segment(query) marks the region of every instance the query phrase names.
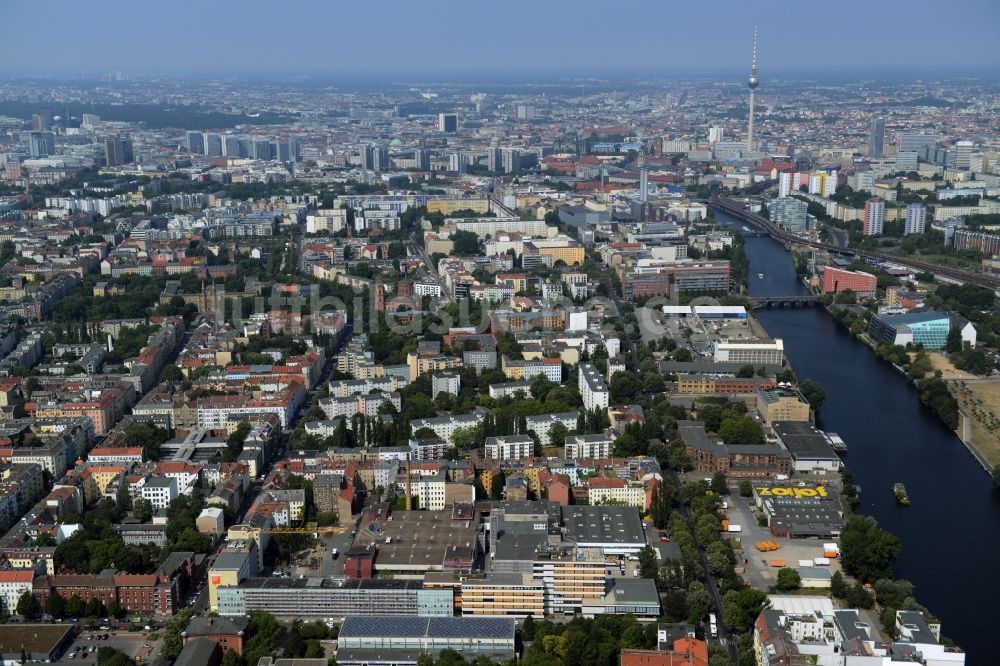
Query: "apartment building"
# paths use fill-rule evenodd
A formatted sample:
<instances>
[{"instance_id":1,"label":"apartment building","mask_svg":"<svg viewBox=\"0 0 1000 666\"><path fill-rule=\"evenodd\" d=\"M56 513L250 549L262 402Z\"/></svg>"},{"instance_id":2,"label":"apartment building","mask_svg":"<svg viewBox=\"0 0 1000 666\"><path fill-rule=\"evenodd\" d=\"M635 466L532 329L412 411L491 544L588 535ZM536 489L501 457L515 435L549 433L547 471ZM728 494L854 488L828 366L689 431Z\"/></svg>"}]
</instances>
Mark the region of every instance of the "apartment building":
<instances>
[{"instance_id":1,"label":"apartment building","mask_svg":"<svg viewBox=\"0 0 1000 666\"><path fill-rule=\"evenodd\" d=\"M578 386L586 411L592 411L596 409L605 410L609 405L609 389L603 377L596 367L589 363L580 363L578 367Z\"/></svg>"},{"instance_id":2,"label":"apartment building","mask_svg":"<svg viewBox=\"0 0 1000 666\"><path fill-rule=\"evenodd\" d=\"M610 458L614 449L614 444L612 438L604 434L589 434L581 435L567 435L565 442L564 456L566 460L597 459Z\"/></svg>"},{"instance_id":3,"label":"apartment building","mask_svg":"<svg viewBox=\"0 0 1000 666\"><path fill-rule=\"evenodd\" d=\"M548 446L551 442L549 435L551 426L556 423L560 423L565 427L567 431L575 431L580 412L564 412L530 416L526 418L527 429L534 432L539 438L541 446Z\"/></svg>"},{"instance_id":4,"label":"apartment building","mask_svg":"<svg viewBox=\"0 0 1000 666\"><path fill-rule=\"evenodd\" d=\"M510 436L490 437L486 439L485 450L485 457L489 459L512 460L521 460L534 455L534 440L528 435L512 435Z\"/></svg>"}]
</instances>

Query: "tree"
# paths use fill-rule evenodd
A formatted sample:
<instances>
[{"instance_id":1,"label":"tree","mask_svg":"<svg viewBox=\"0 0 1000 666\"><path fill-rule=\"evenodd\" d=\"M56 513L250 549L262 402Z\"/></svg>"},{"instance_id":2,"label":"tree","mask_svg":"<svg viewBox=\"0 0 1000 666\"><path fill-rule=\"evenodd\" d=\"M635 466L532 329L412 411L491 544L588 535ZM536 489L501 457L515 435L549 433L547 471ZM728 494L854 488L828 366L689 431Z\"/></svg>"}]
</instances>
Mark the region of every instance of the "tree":
<instances>
[{"instance_id":1,"label":"tree","mask_svg":"<svg viewBox=\"0 0 1000 666\"><path fill-rule=\"evenodd\" d=\"M16 613L21 616L27 618L33 618L39 614L40 608L37 600L29 590L25 590L18 599L16 606Z\"/></svg>"},{"instance_id":2,"label":"tree","mask_svg":"<svg viewBox=\"0 0 1000 666\"><path fill-rule=\"evenodd\" d=\"M679 348L673 352L673 357L675 361L682 362L689 362L693 359L691 351L687 348Z\"/></svg>"},{"instance_id":3,"label":"tree","mask_svg":"<svg viewBox=\"0 0 1000 666\"><path fill-rule=\"evenodd\" d=\"M180 611L172 618L168 621L163 633L161 648L160 653L165 659L172 660L176 659L183 647L182 638L181 634L186 627L194 613L191 608L185 608Z\"/></svg>"},{"instance_id":4,"label":"tree","mask_svg":"<svg viewBox=\"0 0 1000 666\"><path fill-rule=\"evenodd\" d=\"M646 546L638 552L639 564L639 569L640 577L656 580L658 576L658 564L656 552L651 546Z\"/></svg>"},{"instance_id":5,"label":"tree","mask_svg":"<svg viewBox=\"0 0 1000 666\"><path fill-rule=\"evenodd\" d=\"M241 655L232 650L228 650L223 654L222 666L246 666L244 659Z\"/></svg>"},{"instance_id":6,"label":"tree","mask_svg":"<svg viewBox=\"0 0 1000 666\"><path fill-rule=\"evenodd\" d=\"M738 485L739 495L743 497L752 497L753 493L753 487L751 482L747 479L741 479Z\"/></svg>"},{"instance_id":7,"label":"tree","mask_svg":"<svg viewBox=\"0 0 1000 666\"><path fill-rule=\"evenodd\" d=\"M818 411L826 400L826 394L821 385L811 379L807 379L801 383L799 387L800 391L814 411Z\"/></svg>"},{"instance_id":8,"label":"tree","mask_svg":"<svg viewBox=\"0 0 1000 666\"><path fill-rule=\"evenodd\" d=\"M101 646L97 652L97 666L134 666L133 660L129 658L125 652L110 646Z\"/></svg>"},{"instance_id":9,"label":"tree","mask_svg":"<svg viewBox=\"0 0 1000 666\"><path fill-rule=\"evenodd\" d=\"M506 481L505 473L501 470L491 476L490 498L498 501L503 499L504 492Z\"/></svg>"},{"instance_id":10,"label":"tree","mask_svg":"<svg viewBox=\"0 0 1000 666\"><path fill-rule=\"evenodd\" d=\"M767 601L767 593L751 588L745 588L740 590L728 590L723 597L723 621L726 627L737 632L746 631L751 627Z\"/></svg>"},{"instance_id":11,"label":"tree","mask_svg":"<svg viewBox=\"0 0 1000 666\"><path fill-rule=\"evenodd\" d=\"M550 443L554 446L561 447L565 444L565 440L569 432L565 425L561 422L557 421L550 426L549 431L549 435Z\"/></svg>"},{"instance_id":12,"label":"tree","mask_svg":"<svg viewBox=\"0 0 1000 666\"><path fill-rule=\"evenodd\" d=\"M893 565L900 548L900 542L894 535L878 527L874 519L866 516L852 515L846 522L841 535L841 563L845 570L863 583L872 583L881 578L891 578Z\"/></svg>"},{"instance_id":13,"label":"tree","mask_svg":"<svg viewBox=\"0 0 1000 666\"><path fill-rule=\"evenodd\" d=\"M687 592L688 622L696 625L700 624L711 608L713 603L711 596L700 581L692 581L688 586Z\"/></svg>"},{"instance_id":14,"label":"tree","mask_svg":"<svg viewBox=\"0 0 1000 666\"><path fill-rule=\"evenodd\" d=\"M738 444L764 444L764 433L759 423L752 417L748 415L735 417L727 417L721 423L718 429L719 438L727 445Z\"/></svg>"},{"instance_id":15,"label":"tree","mask_svg":"<svg viewBox=\"0 0 1000 666\"><path fill-rule=\"evenodd\" d=\"M625 404L635 402L637 398L641 397L643 390L640 380L633 374L620 371L612 374L609 390L610 399L613 404Z\"/></svg>"},{"instance_id":16,"label":"tree","mask_svg":"<svg viewBox=\"0 0 1000 666\"><path fill-rule=\"evenodd\" d=\"M128 446L143 448L147 458L155 460L159 455L160 448L170 435L166 430L148 421L139 421L128 426L125 431L125 441Z\"/></svg>"},{"instance_id":17,"label":"tree","mask_svg":"<svg viewBox=\"0 0 1000 666\"><path fill-rule=\"evenodd\" d=\"M524 620L521 633L522 633L522 640L528 642L533 641L535 636L535 631L536 625L533 616L529 615Z\"/></svg>"},{"instance_id":18,"label":"tree","mask_svg":"<svg viewBox=\"0 0 1000 666\"><path fill-rule=\"evenodd\" d=\"M840 599L845 598L848 592L849 587L844 579L843 575L839 570L833 574L831 581L831 593L833 597Z\"/></svg>"},{"instance_id":19,"label":"tree","mask_svg":"<svg viewBox=\"0 0 1000 666\"><path fill-rule=\"evenodd\" d=\"M149 499L141 497L136 497L132 503L132 512L134 517L141 522L147 522L152 519L153 511L153 507Z\"/></svg>"},{"instance_id":20,"label":"tree","mask_svg":"<svg viewBox=\"0 0 1000 666\"><path fill-rule=\"evenodd\" d=\"M711 480L710 487L714 494L719 495L726 495L729 491L726 476L724 472L720 470L714 473Z\"/></svg>"},{"instance_id":21,"label":"tree","mask_svg":"<svg viewBox=\"0 0 1000 666\"><path fill-rule=\"evenodd\" d=\"M85 605L81 598L77 594L73 594L67 602L66 605L66 614L71 617L79 617L84 615Z\"/></svg>"},{"instance_id":22,"label":"tree","mask_svg":"<svg viewBox=\"0 0 1000 666\"><path fill-rule=\"evenodd\" d=\"M61 618L65 617L66 611L66 600L57 592L52 592L47 596L44 606L44 612L54 618Z\"/></svg>"},{"instance_id":23,"label":"tree","mask_svg":"<svg viewBox=\"0 0 1000 666\"><path fill-rule=\"evenodd\" d=\"M792 568L784 567L779 570L777 576L777 588L782 591L789 591L798 589L801 585L801 577L798 571Z\"/></svg>"},{"instance_id":24,"label":"tree","mask_svg":"<svg viewBox=\"0 0 1000 666\"><path fill-rule=\"evenodd\" d=\"M84 614L88 617L101 617L105 615L103 604L97 597L92 597L86 602Z\"/></svg>"},{"instance_id":25,"label":"tree","mask_svg":"<svg viewBox=\"0 0 1000 666\"><path fill-rule=\"evenodd\" d=\"M734 377L741 378L751 378L754 376L755 372L753 365L744 365L739 368L736 372Z\"/></svg>"},{"instance_id":26,"label":"tree","mask_svg":"<svg viewBox=\"0 0 1000 666\"><path fill-rule=\"evenodd\" d=\"M475 233L467 231L458 231L449 236L453 243L453 254L456 256L469 256L481 254L481 243L478 237Z\"/></svg>"},{"instance_id":27,"label":"tree","mask_svg":"<svg viewBox=\"0 0 1000 666\"><path fill-rule=\"evenodd\" d=\"M950 354L959 352L962 348L963 342L960 329L956 326L952 326L949 331L944 350Z\"/></svg>"}]
</instances>

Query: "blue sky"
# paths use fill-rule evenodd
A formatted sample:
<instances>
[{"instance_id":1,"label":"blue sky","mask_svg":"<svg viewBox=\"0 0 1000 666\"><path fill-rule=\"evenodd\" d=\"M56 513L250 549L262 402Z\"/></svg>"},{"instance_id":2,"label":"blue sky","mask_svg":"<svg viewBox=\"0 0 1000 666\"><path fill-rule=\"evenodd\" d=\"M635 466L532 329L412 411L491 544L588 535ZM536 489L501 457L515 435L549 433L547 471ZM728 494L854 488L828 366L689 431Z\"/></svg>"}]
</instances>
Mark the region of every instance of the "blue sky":
<instances>
[{"instance_id":1,"label":"blue sky","mask_svg":"<svg viewBox=\"0 0 1000 666\"><path fill-rule=\"evenodd\" d=\"M1000 66L1000 0L967 0L954 6L935 0L844 0L829 2L792 2L772 0L617 1L513 0L406 0L283 0L279 2L215 0L103 0L39 4L38 0L1 0L0 11L7 57L0 65L4 72L107 70L183 72L192 71L362 73L410 73L461 72L484 75L516 71L689 71L693 69L745 69L749 66L752 26L758 22L761 33L760 57L762 77L769 71L887 68L980 69Z\"/></svg>"}]
</instances>

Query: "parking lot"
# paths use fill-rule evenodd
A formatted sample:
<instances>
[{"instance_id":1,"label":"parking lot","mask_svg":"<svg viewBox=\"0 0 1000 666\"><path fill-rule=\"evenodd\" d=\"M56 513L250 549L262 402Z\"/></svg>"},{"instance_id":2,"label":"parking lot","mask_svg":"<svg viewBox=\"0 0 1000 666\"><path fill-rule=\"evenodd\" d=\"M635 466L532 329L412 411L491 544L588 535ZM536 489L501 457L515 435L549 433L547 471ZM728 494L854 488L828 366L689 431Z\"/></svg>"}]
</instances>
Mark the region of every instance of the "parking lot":
<instances>
[{"instance_id":1,"label":"parking lot","mask_svg":"<svg viewBox=\"0 0 1000 666\"><path fill-rule=\"evenodd\" d=\"M731 524L741 525L741 533L729 535L738 539L746 559L746 572L741 576L753 586L765 590L775 584L778 568L770 567L770 561L776 559L784 560L787 566L795 568L800 560L809 560L823 556L823 543L830 540L814 539L791 539L774 537L767 527L759 527L756 515L752 510L753 502L752 498L744 498L733 492L726 500L729 508L725 511ZM769 552L760 552L755 547L755 543L767 540L774 541L782 547L778 550ZM831 573L840 570L839 560L833 559L830 564Z\"/></svg>"},{"instance_id":2,"label":"parking lot","mask_svg":"<svg viewBox=\"0 0 1000 666\"><path fill-rule=\"evenodd\" d=\"M351 540L349 532L346 531L341 533L324 534L321 536L322 552L322 558L321 575L325 577L338 577L343 575L344 571L344 558L347 551L350 546ZM337 549L337 555L334 559L332 555L333 549Z\"/></svg>"},{"instance_id":3,"label":"parking lot","mask_svg":"<svg viewBox=\"0 0 1000 666\"><path fill-rule=\"evenodd\" d=\"M75 660L85 663L96 663L97 651L103 647L111 647L122 651L135 661L136 655L143 661L147 661L157 645L150 641L144 634L136 633L100 631L82 631L64 655L63 660Z\"/></svg>"}]
</instances>

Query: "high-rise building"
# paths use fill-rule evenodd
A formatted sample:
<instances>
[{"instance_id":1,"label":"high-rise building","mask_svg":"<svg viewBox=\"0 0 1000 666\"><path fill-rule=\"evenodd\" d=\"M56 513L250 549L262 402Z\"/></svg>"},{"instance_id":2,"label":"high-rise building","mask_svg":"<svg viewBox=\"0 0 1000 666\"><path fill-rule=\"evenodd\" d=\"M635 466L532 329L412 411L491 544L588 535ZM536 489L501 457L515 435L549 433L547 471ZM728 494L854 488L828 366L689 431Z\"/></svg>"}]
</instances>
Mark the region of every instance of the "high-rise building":
<instances>
[{"instance_id":1,"label":"high-rise building","mask_svg":"<svg viewBox=\"0 0 1000 666\"><path fill-rule=\"evenodd\" d=\"M422 170L430 170L430 156L427 150L421 149L415 149L413 157L417 169Z\"/></svg>"},{"instance_id":2,"label":"high-rise building","mask_svg":"<svg viewBox=\"0 0 1000 666\"><path fill-rule=\"evenodd\" d=\"M500 148L492 147L487 150L487 170L493 173L498 173L503 171L502 152Z\"/></svg>"},{"instance_id":3,"label":"high-rise building","mask_svg":"<svg viewBox=\"0 0 1000 666\"><path fill-rule=\"evenodd\" d=\"M223 156L231 158L236 158L240 157L239 144L240 138L236 135L227 134L223 138L222 146Z\"/></svg>"},{"instance_id":4,"label":"high-rise building","mask_svg":"<svg viewBox=\"0 0 1000 666\"><path fill-rule=\"evenodd\" d=\"M926 224L926 205L914 203L907 206L904 230L904 235L917 234L921 234L925 232Z\"/></svg>"},{"instance_id":5,"label":"high-rise building","mask_svg":"<svg viewBox=\"0 0 1000 666\"><path fill-rule=\"evenodd\" d=\"M375 171L382 171L388 168L389 161L388 150L385 146L369 145L363 148L361 152L362 164L363 169Z\"/></svg>"},{"instance_id":6,"label":"high-rise building","mask_svg":"<svg viewBox=\"0 0 1000 666\"><path fill-rule=\"evenodd\" d=\"M898 136L897 146L898 152L915 152L920 153L923 149L936 143L937 139L934 135L905 133Z\"/></svg>"},{"instance_id":7,"label":"high-rise building","mask_svg":"<svg viewBox=\"0 0 1000 666\"><path fill-rule=\"evenodd\" d=\"M40 131L31 131L28 138L29 150L29 155L33 158L47 157L55 154L54 134L52 132Z\"/></svg>"},{"instance_id":8,"label":"high-rise building","mask_svg":"<svg viewBox=\"0 0 1000 666\"><path fill-rule=\"evenodd\" d=\"M783 172L779 174L779 185L778 198L784 198L789 196L792 190L792 174L789 172Z\"/></svg>"},{"instance_id":9,"label":"high-rise building","mask_svg":"<svg viewBox=\"0 0 1000 666\"><path fill-rule=\"evenodd\" d=\"M640 203L646 203L648 200L648 172L646 168L640 169L639 190Z\"/></svg>"},{"instance_id":10,"label":"high-rise building","mask_svg":"<svg viewBox=\"0 0 1000 666\"><path fill-rule=\"evenodd\" d=\"M222 135L215 133L208 133L204 135L205 151L205 155L211 157L223 157L223 147L222 145L223 139Z\"/></svg>"},{"instance_id":11,"label":"high-rise building","mask_svg":"<svg viewBox=\"0 0 1000 666\"><path fill-rule=\"evenodd\" d=\"M105 154L105 164L110 167L125 165L134 162L134 156L131 138L126 136L115 135L106 138L104 142Z\"/></svg>"},{"instance_id":12,"label":"high-rise building","mask_svg":"<svg viewBox=\"0 0 1000 666\"><path fill-rule=\"evenodd\" d=\"M517 172L521 170L521 154L519 150L511 148L502 149L502 161L503 171L508 174Z\"/></svg>"},{"instance_id":13,"label":"high-rise building","mask_svg":"<svg viewBox=\"0 0 1000 666\"><path fill-rule=\"evenodd\" d=\"M92 114L84 113L81 120L81 126L86 129L92 129L99 125L101 121L100 117L96 114Z\"/></svg>"},{"instance_id":14,"label":"high-rise building","mask_svg":"<svg viewBox=\"0 0 1000 666\"><path fill-rule=\"evenodd\" d=\"M879 235L883 234L886 211L886 205L880 198L876 197L866 201L864 210L863 231L863 236Z\"/></svg>"},{"instance_id":15,"label":"high-rise building","mask_svg":"<svg viewBox=\"0 0 1000 666\"><path fill-rule=\"evenodd\" d=\"M526 104L519 104L517 107L517 118L520 120L534 120L536 113L534 105Z\"/></svg>"},{"instance_id":16,"label":"high-rise building","mask_svg":"<svg viewBox=\"0 0 1000 666\"><path fill-rule=\"evenodd\" d=\"M194 131L188 131L186 134L186 146L187 152L194 154L205 154L205 136L202 132Z\"/></svg>"},{"instance_id":17,"label":"high-rise building","mask_svg":"<svg viewBox=\"0 0 1000 666\"><path fill-rule=\"evenodd\" d=\"M824 197L830 197L835 193L837 184L837 173L835 170L830 172L819 172L812 175L809 180L809 188L808 190L810 194L817 194Z\"/></svg>"},{"instance_id":18,"label":"high-rise building","mask_svg":"<svg viewBox=\"0 0 1000 666\"><path fill-rule=\"evenodd\" d=\"M770 219L776 224L788 230L803 231L807 229L808 225L807 203L794 197L787 196L770 202L769 211Z\"/></svg>"},{"instance_id":19,"label":"high-rise building","mask_svg":"<svg viewBox=\"0 0 1000 666\"><path fill-rule=\"evenodd\" d=\"M51 108L47 108L40 109L39 113L33 114L32 119L32 126L35 131L41 131L48 130L52 125L54 120L54 116Z\"/></svg>"},{"instance_id":20,"label":"high-rise building","mask_svg":"<svg viewBox=\"0 0 1000 666\"><path fill-rule=\"evenodd\" d=\"M461 152L457 152L449 154L449 171L460 173L465 173L467 163L465 154Z\"/></svg>"},{"instance_id":21,"label":"high-rise building","mask_svg":"<svg viewBox=\"0 0 1000 666\"><path fill-rule=\"evenodd\" d=\"M287 141L289 157L289 161L293 161L298 162L301 158L301 149L298 138L297 136L289 136ZM388 164L388 160L386 158L386 165Z\"/></svg>"},{"instance_id":22,"label":"high-rise building","mask_svg":"<svg viewBox=\"0 0 1000 666\"><path fill-rule=\"evenodd\" d=\"M970 141L958 141L955 145L954 167L961 169L969 169L971 166L971 158L974 144Z\"/></svg>"},{"instance_id":23,"label":"high-rise building","mask_svg":"<svg viewBox=\"0 0 1000 666\"><path fill-rule=\"evenodd\" d=\"M748 86L750 91L749 102L748 130L747 139L747 150L748 156L752 159L754 150L753 131L753 127L755 104L755 92L759 84L757 64L757 27L755 26L754 31L751 72L748 81Z\"/></svg>"},{"instance_id":24,"label":"high-rise building","mask_svg":"<svg viewBox=\"0 0 1000 666\"><path fill-rule=\"evenodd\" d=\"M452 133L457 132L458 117L457 114L451 113L440 113L438 117L438 131Z\"/></svg>"},{"instance_id":25,"label":"high-rise building","mask_svg":"<svg viewBox=\"0 0 1000 666\"><path fill-rule=\"evenodd\" d=\"M709 143L712 144L718 143L724 141L724 127L710 127L709 132Z\"/></svg>"},{"instance_id":26,"label":"high-rise building","mask_svg":"<svg viewBox=\"0 0 1000 666\"><path fill-rule=\"evenodd\" d=\"M869 149L868 153L870 158L882 158L884 153L885 127L885 121L884 117L875 117L871 122L869 141Z\"/></svg>"},{"instance_id":27,"label":"high-rise building","mask_svg":"<svg viewBox=\"0 0 1000 666\"><path fill-rule=\"evenodd\" d=\"M273 154L271 141L265 138L258 138L253 140L251 148L252 150L252 157L257 160L271 160Z\"/></svg>"}]
</instances>

